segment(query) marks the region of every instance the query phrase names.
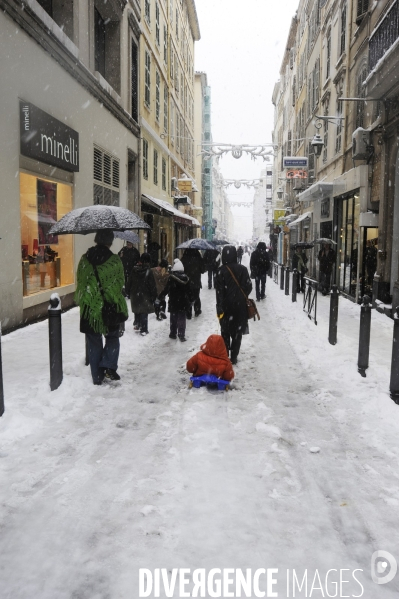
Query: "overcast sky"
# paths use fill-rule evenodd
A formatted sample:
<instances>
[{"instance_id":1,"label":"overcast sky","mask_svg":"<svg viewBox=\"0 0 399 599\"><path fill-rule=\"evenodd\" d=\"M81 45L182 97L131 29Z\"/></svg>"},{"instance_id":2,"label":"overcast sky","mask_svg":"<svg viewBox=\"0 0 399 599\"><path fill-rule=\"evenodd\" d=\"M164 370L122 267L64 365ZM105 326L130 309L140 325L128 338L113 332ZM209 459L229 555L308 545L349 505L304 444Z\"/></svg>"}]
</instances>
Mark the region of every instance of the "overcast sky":
<instances>
[{"instance_id":1,"label":"overcast sky","mask_svg":"<svg viewBox=\"0 0 399 599\"><path fill-rule=\"evenodd\" d=\"M212 98L212 133L214 141L235 144L255 144L270 143L274 117L271 99L274 85L279 77L279 71L292 18L299 4L299 0L220 0L195 0L200 25L201 39L196 45L195 70L207 72ZM226 155L219 161L224 178L239 179L259 178L261 169L267 165L261 158L254 161L248 156L237 160ZM233 212L239 217L235 219L240 236L249 237L252 233L252 209L235 208ZM255 191L232 188L228 193L232 201L241 199L252 200Z\"/></svg>"}]
</instances>

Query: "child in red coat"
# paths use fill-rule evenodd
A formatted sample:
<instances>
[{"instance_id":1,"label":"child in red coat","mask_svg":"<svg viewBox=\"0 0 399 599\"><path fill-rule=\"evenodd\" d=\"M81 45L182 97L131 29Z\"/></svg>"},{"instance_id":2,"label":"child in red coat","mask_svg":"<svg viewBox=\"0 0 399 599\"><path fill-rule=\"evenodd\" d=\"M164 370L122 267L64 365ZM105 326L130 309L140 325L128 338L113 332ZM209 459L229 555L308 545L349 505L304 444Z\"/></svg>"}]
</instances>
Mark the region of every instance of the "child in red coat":
<instances>
[{"instance_id":1,"label":"child in red coat","mask_svg":"<svg viewBox=\"0 0 399 599\"><path fill-rule=\"evenodd\" d=\"M223 338L219 335L210 335L207 340L200 348L201 350L191 358L188 361L186 365L187 370L195 376L200 376L206 374L212 374L223 380L231 381L234 377L234 372L231 361L228 356L225 344Z\"/></svg>"}]
</instances>

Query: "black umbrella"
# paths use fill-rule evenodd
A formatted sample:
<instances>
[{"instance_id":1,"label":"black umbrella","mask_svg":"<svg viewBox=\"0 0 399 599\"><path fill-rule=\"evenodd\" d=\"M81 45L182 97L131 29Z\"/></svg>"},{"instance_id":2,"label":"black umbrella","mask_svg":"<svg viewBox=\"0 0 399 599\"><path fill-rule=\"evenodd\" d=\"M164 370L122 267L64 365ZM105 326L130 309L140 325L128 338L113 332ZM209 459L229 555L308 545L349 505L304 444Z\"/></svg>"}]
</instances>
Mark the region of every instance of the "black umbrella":
<instances>
[{"instance_id":1,"label":"black umbrella","mask_svg":"<svg viewBox=\"0 0 399 599\"><path fill-rule=\"evenodd\" d=\"M148 229L151 227L136 214L125 208L113 206L99 205L93 205L91 206L75 209L65 215L49 230L49 234L86 234L93 233L99 230L106 229L117 230L122 231L128 229Z\"/></svg>"},{"instance_id":2,"label":"black umbrella","mask_svg":"<svg viewBox=\"0 0 399 599\"><path fill-rule=\"evenodd\" d=\"M328 244L332 244L336 245L337 244L334 240L327 238L318 238L315 243Z\"/></svg>"},{"instance_id":3,"label":"black umbrella","mask_svg":"<svg viewBox=\"0 0 399 599\"><path fill-rule=\"evenodd\" d=\"M205 250L209 249L213 250L215 249L214 245L211 245L211 243L204 239L200 238L195 238L186 241L180 244L176 249L190 249Z\"/></svg>"},{"instance_id":4,"label":"black umbrella","mask_svg":"<svg viewBox=\"0 0 399 599\"><path fill-rule=\"evenodd\" d=\"M208 242L216 246L219 245L228 245L231 243L225 240L215 239Z\"/></svg>"},{"instance_id":5,"label":"black umbrella","mask_svg":"<svg viewBox=\"0 0 399 599\"><path fill-rule=\"evenodd\" d=\"M314 247L314 245L313 243L303 242L297 242L299 243L294 243L290 245L294 248L309 249L310 249Z\"/></svg>"},{"instance_id":6,"label":"black umbrella","mask_svg":"<svg viewBox=\"0 0 399 599\"><path fill-rule=\"evenodd\" d=\"M138 234L130 230L125 230L127 231L114 231L114 238L120 239L129 242L133 244L138 243L139 243L139 238Z\"/></svg>"}]
</instances>

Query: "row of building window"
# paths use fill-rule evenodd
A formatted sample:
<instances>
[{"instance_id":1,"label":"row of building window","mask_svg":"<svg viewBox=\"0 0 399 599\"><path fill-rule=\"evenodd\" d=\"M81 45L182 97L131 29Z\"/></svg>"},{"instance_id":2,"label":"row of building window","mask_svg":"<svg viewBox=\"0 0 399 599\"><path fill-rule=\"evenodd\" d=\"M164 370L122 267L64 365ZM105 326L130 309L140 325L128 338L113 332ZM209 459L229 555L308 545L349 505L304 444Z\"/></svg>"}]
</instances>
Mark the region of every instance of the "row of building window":
<instances>
[{"instance_id":1,"label":"row of building window","mask_svg":"<svg viewBox=\"0 0 399 599\"><path fill-rule=\"evenodd\" d=\"M167 163L165 157L161 155L161 160L159 160L160 156L158 151L155 147L153 150L153 159L152 163L153 169L153 183L157 186L161 183L162 190L166 191L167 187ZM145 180L149 180L149 142L143 137L143 160L142 165L143 173L143 177Z\"/></svg>"}]
</instances>

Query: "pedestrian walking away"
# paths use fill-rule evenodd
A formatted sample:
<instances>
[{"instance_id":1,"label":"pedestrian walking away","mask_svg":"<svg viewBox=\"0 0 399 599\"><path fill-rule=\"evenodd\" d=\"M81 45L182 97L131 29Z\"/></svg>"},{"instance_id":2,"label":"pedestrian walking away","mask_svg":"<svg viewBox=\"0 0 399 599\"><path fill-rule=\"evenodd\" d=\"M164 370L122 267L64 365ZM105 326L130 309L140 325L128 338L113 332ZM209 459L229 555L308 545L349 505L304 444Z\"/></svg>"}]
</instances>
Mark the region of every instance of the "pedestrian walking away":
<instances>
[{"instance_id":1,"label":"pedestrian walking away","mask_svg":"<svg viewBox=\"0 0 399 599\"><path fill-rule=\"evenodd\" d=\"M204 261L198 249L187 248L184 252L181 261L184 267L184 271L190 280L190 285L193 297L194 297L194 310L195 316L199 316L201 313L201 308L200 291L202 287L201 280L201 275L206 272ZM191 306L187 314L188 318L192 318L192 309Z\"/></svg>"},{"instance_id":2,"label":"pedestrian walking away","mask_svg":"<svg viewBox=\"0 0 399 599\"><path fill-rule=\"evenodd\" d=\"M151 269L151 256L147 253L143 253L138 264L134 266L128 282L126 290L130 297L132 310L135 314L135 330L139 331L143 337L148 334L148 315L155 312L155 308L154 303L157 298L157 293L154 275Z\"/></svg>"},{"instance_id":3,"label":"pedestrian walking away","mask_svg":"<svg viewBox=\"0 0 399 599\"><path fill-rule=\"evenodd\" d=\"M186 365L187 371L195 376L201 376L205 374L212 374L223 380L231 381L234 377L234 372L231 361L228 356L225 344L223 338L219 335L214 334L209 336L206 342L200 346L200 351L193 356L188 360Z\"/></svg>"},{"instance_id":4,"label":"pedestrian walking away","mask_svg":"<svg viewBox=\"0 0 399 599\"><path fill-rule=\"evenodd\" d=\"M335 264L336 256L335 252L329 244L325 243L322 248L319 252L318 257L320 264L319 263L320 283L320 288L323 295L329 294L330 288L331 276L334 264Z\"/></svg>"},{"instance_id":5,"label":"pedestrian walking away","mask_svg":"<svg viewBox=\"0 0 399 599\"><path fill-rule=\"evenodd\" d=\"M166 285L169 277L169 267L167 259L162 259L157 267L152 268L152 270L156 284L157 296L162 292ZM155 312L157 320L167 319L165 312L166 310L166 304L165 300L161 301L158 300L155 304Z\"/></svg>"},{"instance_id":6,"label":"pedestrian walking away","mask_svg":"<svg viewBox=\"0 0 399 599\"><path fill-rule=\"evenodd\" d=\"M134 247L132 243L128 242L126 244L118 253L123 265L125 278L125 287L126 287L129 277L133 268L138 262L140 258L139 250Z\"/></svg>"},{"instance_id":7,"label":"pedestrian walking away","mask_svg":"<svg viewBox=\"0 0 399 599\"><path fill-rule=\"evenodd\" d=\"M169 278L165 287L158 297L158 301L164 301L166 296L169 295L168 308L170 315L170 332L169 337L172 339L179 337L180 341L186 341L185 335L186 327L186 312L190 309L193 298L188 276L184 273L184 267L182 263L179 259L175 259Z\"/></svg>"},{"instance_id":8,"label":"pedestrian walking away","mask_svg":"<svg viewBox=\"0 0 399 599\"><path fill-rule=\"evenodd\" d=\"M297 281L297 293L305 293L305 282L304 277L308 270L306 265L308 261L308 259L306 255L300 247L296 247L295 250L292 261L292 268L297 270L298 274Z\"/></svg>"},{"instance_id":9,"label":"pedestrian walking away","mask_svg":"<svg viewBox=\"0 0 399 599\"><path fill-rule=\"evenodd\" d=\"M117 372L120 347L119 334L119 325L108 329L104 322L102 309L105 301L115 306L115 311L121 315L120 322L124 322L128 316L127 304L122 291L125 281L123 265L121 259L110 250L114 238L112 230L103 229L97 232L94 239L96 246L90 248L80 259L77 272L77 285L74 298L76 303L80 308L80 331L86 335L88 345L89 361L93 383L100 386L104 379L113 380L119 380L120 376ZM105 339L105 345L103 345L103 335Z\"/></svg>"},{"instance_id":10,"label":"pedestrian walking away","mask_svg":"<svg viewBox=\"0 0 399 599\"><path fill-rule=\"evenodd\" d=\"M242 246L239 246L237 249L237 261L240 265L241 264L244 251Z\"/></svg>"},{"instance_id":11,"label":"pedestrian walking away","mask_svg":"<svg viewBox=\"0 0 399 599\"><path fill-rule=\"evenodd\" d=\"M266 244L263 242L259 242L255 251L251 254L250 263L251 278L255 279L256 293L257 302L265 298L266 279L270 266L270 262L269 253L266 248Z\"/></svg>"},{"instance_id":12,"label":"pedestrian walking away","mask_svg":"<svg viewBox=\"0 0 399 599\"><path fill-rule=\"evenodd\" d=\"M220 265L220 261L221 257L220 252L216 249L212 250L205 250L203 257L205 267L208 272L208 289L212 288L215 276Z\"/></svg>"},{"instance_id":13,"label":"pedestrian walking away","mask_svg":"<svg viewBox=\"0 0 399 599\"><path fill-rule=\"evenodd\" d=\"M216 308L221 327L221 334L224 340L227 350L230 354L232 364L236 364L240 349L243 334L249 332L248 323L247 303L244 294L248 296L252 290L252 283L248 271L246 267L237 263L237 249L233 246L225 246L222 251L222 265L219 269L215 280L216 298ZM234 281L234 276L239 284Z\"/></svg>"}]
</instances>

